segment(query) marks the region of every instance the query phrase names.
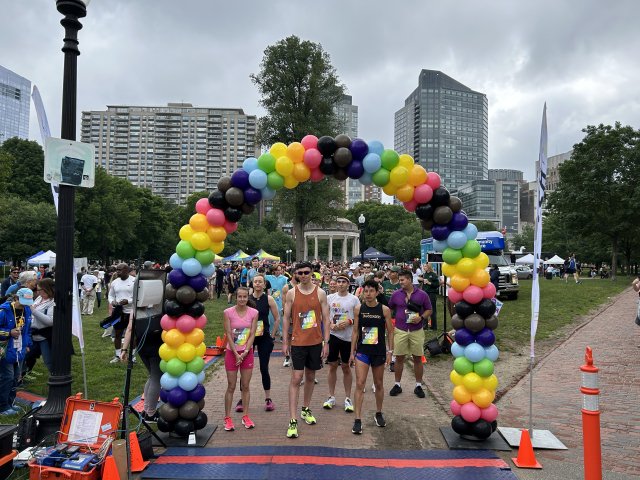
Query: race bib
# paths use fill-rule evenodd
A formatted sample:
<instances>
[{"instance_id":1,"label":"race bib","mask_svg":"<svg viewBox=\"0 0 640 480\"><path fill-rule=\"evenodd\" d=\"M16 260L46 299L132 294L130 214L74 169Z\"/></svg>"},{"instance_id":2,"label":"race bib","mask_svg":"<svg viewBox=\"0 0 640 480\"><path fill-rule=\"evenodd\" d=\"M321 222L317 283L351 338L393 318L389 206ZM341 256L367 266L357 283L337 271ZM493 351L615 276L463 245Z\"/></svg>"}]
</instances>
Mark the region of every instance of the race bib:
<instances>
[{"instance_id":1,"label":"race bib","mask_svg":"<svg viewBox=\"0 0 640 480\"><path fill-rule=\"evenodd\" d=\"M405 310L406 320L407 323L411 323L416 324L414 323L419 323L420 320L419 315L417 312L413 312L408 310Z\"/></svg>"},{"instance_id":2,"label":"race bib","mask_svg":"<svg viewBox=\"0 0 640 480\"><path fill-rule=\"evenodd\" d=\"M241 329L234 329L233 333L234 335L234 344L237 346L242 346L246 345L250 334L250 328L245 328Z\"/></svg>"},{"instance_id":3,"label":"race bib","mask_svg":"<svg viewBox=\"0 0 640 480\"><path fill-rule=\"evenodd\" d=\"M312 311L301 313L299 315L302 330L303 329L307 329L317 327L316 319L315 310Z\"/></svg>"},{"instance_id":4,"label":"race bib","mask_svg":"<svg viewBox=\"0 0 640 480\"><path fill-rule=\"evenodd\" d=\"M362 344L369 345L374 345L378 344L378 327L362 327Z\"/></svg>"},{"instance_id":5,"label":"race bib","mask_svg":"<svg viewBox=\"0 0 640 480\"><path fill-rule=\"evenodd\" d=\"M257 328L255 336L262 336L264 332L264 322L261 320L259 320L257 326Z\"/></svg>"},{"instance_id":6,"label":"race bib","mask_svg":"<svg viewBox=\"0 0 640 480\"><path fill-rule=\"evenodd\" d=\"M17 352L20 352L22 349L22 335L20 334L18 338L14 338L13 341L13 345Z\"/></svg>"},{"instance_id":7,"label":"race bib","mask_svg":"<svg viewBox=\"0 0 640 480\"><path fill-rule=\"evenodd\" d=\"M277 290L272 293L272 298L276 299L280 298L281 292L280 290Z\"/></svg>"},{"instance_id":8,"label":"race bib","mask_svg":"<svg viewBox=\"0 0 640 480\"><path fill-rule=\"evenodd\" d=\"M332 319L332 323L336 325L343 321L348 321L348 317L346 313L335 313Z\"/></svg>"}]
</instances>

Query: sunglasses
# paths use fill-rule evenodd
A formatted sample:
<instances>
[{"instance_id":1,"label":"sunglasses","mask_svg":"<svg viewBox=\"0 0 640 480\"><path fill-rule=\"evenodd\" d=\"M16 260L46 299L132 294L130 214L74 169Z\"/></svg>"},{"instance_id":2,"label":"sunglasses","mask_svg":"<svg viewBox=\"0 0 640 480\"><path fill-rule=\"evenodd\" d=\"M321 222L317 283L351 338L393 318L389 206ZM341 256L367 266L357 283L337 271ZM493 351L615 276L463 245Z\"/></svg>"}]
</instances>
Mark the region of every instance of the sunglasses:
<instances>
[{"instance_id":1,"label":"sunglasses","mask_svg":"<svg viewBox=\"0 0 640 480\"><path fill-rule=\"evenodd\" d=\"M300 275L310 275L311 273L311 271L298 271L297 274Z\"/></svg>"}]
</instances>

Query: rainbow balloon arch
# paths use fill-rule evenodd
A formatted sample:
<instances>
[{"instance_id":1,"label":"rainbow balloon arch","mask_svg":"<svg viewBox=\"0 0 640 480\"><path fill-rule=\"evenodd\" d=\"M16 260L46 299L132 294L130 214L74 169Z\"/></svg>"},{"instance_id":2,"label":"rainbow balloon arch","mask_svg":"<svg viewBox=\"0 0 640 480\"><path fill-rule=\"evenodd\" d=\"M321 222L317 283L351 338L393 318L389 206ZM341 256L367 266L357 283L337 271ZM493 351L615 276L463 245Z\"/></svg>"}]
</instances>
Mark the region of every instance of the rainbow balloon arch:
<instances>
[{"instance_id":1,"label":"rainbow balloon arch","mask_svg":"<svg viewBox=\"0 0 640 480\"><path fill-rule=\"evenodd\" d=\"M215 255L223 252L226 236L236 231L241 216L252 214L261 200L271 200L281 188L293 189L301 182L319 182L327 175L339 180L356 179L362 184L380 186L386 194L397 197L408 211L415 213L424 228L432 232L434 249L443 255L443 274L450 278L449 298L455 303L456 315L450 320L456 332L452 352L456 359L450 377L455 386L451 405L453 430L463 436L486 440L496 429L498 412L493 402L497 385L493 363L498 357L493 330L499 325L492 299L496 292L486 271L489 261L476 240L477 228L468 221L458 197L452 197L436 172L428 172L408 155L400 155L377 141L366 142L358 138L352 139L345 135L316 137L308 134L301 141L287 145L278 142L258 158L247 158L239 170L219 180L216 190L196 203L196 212L180 230L180 241L169 262L172 267L166 291L165 315L162 322L164 344L160 348L162 379L161 399L165 403L160 410L159 430L185 435L206 425L207 418L202 409L204 405L204 365L202 358L206 349L202 329L206 324L203 301L207 298L207 277L213 276Z\"/></svg>"}]
</instances>

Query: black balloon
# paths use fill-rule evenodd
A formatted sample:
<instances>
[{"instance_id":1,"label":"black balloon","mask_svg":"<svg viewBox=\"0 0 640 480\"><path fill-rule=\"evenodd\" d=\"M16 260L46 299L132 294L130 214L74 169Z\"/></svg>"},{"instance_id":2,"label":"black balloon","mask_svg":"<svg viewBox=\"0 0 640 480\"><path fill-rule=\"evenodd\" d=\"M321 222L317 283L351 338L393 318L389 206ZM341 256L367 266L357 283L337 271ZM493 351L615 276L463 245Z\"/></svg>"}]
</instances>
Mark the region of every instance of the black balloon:
<instances>
[{"instance_id":1,"label":"black balloon","mask_svg":"<svg viewBox=\"0 0 640 480\"><path fill-rule=\"evenodd\" d=\"M454 306L456 313L463 319L470 315L474 313L474 308L471 304L464 300L459 300Z\"/></svg>"},{"instance_id":2,"label":"black balloon","mask_svg":"<svg viewBox=\"0 0 640 480\"><path fill-rule=\"evenodd\" d=\"M496 304L489 299L484 298L475 307L475 311L479 314L484 318L487 319L494 315L496 308Z\"/></svg>"},{"instance_id":3,"label":"black balloon","mask_svg":"<svg viewBox=\"0 0 640 480\"><path fill-rule=\"evenodd\" d=\"M207 416L204 412L200 411L194 420L194 424L195 430L200 430L207 426L208 421L208 417Z\"/></svg>"},{"instance_id":4,"label":"black balloon","mask_svg":"<svg viewBox=\"0 0 640 480\"><path fill-rule=\"evenodd\" d=\"M225 193L218 189L216 189L209 195L208 200L211 207L223 210L227 208L228 205L225 199Z\"/></svg>"},{"instance_id":5,"label":"black balloon","mask_svg":"<svg viewBox=\"0 0 640 480\"><path fill-rule=\"evenodd\" d=\"M433 201L436 206L446 206L449 202L450 198L450 194L448 190L444 187L440 187L433 191Z\"/></svg>"},{"instance_id":6,"label":"black balloon","mask_svg":"<svg viewBox=\"0 0 640 480\"><path fill-rule=\"evenodd\" d=\"M255 205L251 205L246 203L243 203L240 207L240 209L244 216L245 215L250 215L254 212L255 208Z\"/></svg>"},{"instance_id":7,"label":"black balloon","mask_svg":"<svg viewBox=\"0 0 640 480\"><path fill-rule=\"evenodd\" d=\"M421 220L431 220L433 216L434 210L434 206L429 203L424 204L419 204L415 211L416 216Z\"/></svg>"},{"instance_id":8,"label":"black balloon","mask_svg":"<svg viewBox=\"0 0 640 480\"><path fill-rule=\"evenodd\" d=\"M460 435L469 434L471 431L471 425L459 415L456 415L452 420L451 425L453 430Z\"/></svg>"},{"instance_id":9,"label":"black balloon","mask_svg":"<svg viewBox=\"0 0 640 480\"><path fill-rule=\"evenodd\" d=\"M338 167L334 162L332 157L328 156L324 156L319 166L320 171L325 175L333 175L337 171Z\"/></svg>"},{"instance_id":10,"label":"black balloon","mask_svg":"<svg viewBox=\"0 0 640 480\"><path fill-rule=\"evenodd\" d=\"M156 423L158 428L161 432L169 432L173 431L174 427L174 423L172 422L168 422L164 420L163 420L162 417L158 418Z\"/></svg>"},{"instance_id":11,"label":"black balloon","mask_svg":"<svg viewBox=\"0 0 640 480\"><path fill-rule=\"evenodd\" d=\"M485 320L480 314L475 313L468 316L464 319L464 327L468 330L474 333L481 331L485 326Z\"/></svg>"},{"instance_id":12,"label":"black balloon","mask_svg":"<svg viewBox=\"0 0 640 480\"><path fill-rule=\"evenodd\" d=\"M351 145L352 140L349 136L342 134L339 135L335 137L335 142L338 148L349 148Z\"/></svg>"},{"instance_id":13,"label":"black balloon","mask_svg":"<svg viewBox=\"0 0 640 480\"><path fill-rule=\"evenodd\" d=\"M229 222L233 223L237 223L242 217L242 212L239 208L229 207L224 210L225 217Z\"/></svg>"},{"instance_id":14,"label":"black balloon","mask_svg":"<svg viewBox=\"0 0 640 480\"><path fill-rule=\"evenodd\" d=\"M434 220L432 219L428 219L430 220L420 220L421 226L426 230L430 231L433 227L435 224Z\"/></svg>"},{"instance_id":15,"label":"black balloon","mask_svg":"<svg viewBox=\"0 0 640 480\"><path fill-rule=\"evenodd\" d=\"M244 200L244 194L242 190L236 187L231 187L226 191L225 195L225 199L229 205L234 207L238 207L243 204Z\"/></svg>"},{"instance_id":16,"label":"black balloon","mask_svg":"<svg viewBox=\"0 0 640 480\"><path fill-rule=\"evenodd\" d=\"M485 323L485 327L491 330L495 330L499 325L499 320L497 315L492 315L490 318L486 319Z\"/></svg>"},{"instance_id":17,"label":"black balloon","mask_svg":"<svg viewBox=\"0 0 640 480\"><path fill-rule=\"evenodd\" d=\"M176 294L177 290L174 286L169 283L168 282L165 288L165 299L168 300L173 300L176 298Z\"/></svg>"},{"instance_id":18,"label":"black balloon","mask_svg":"<svg viewBox=\"0 0 640 480\"><path fill-rule=\"evenodd\" d=\"M169 300L165 301L164 310L167 315L171 317L176 318L184 314L184 307L178 301L174 300Z\"/></svg>"},{"instance_id":19,"label":"black balloon","mask_svg":"<svg viewBox=\"0 0 640 480\"><path fill-rule=\"evenodd\" d=\"M180 417L189 420L195 419L199 412L197 403L190 400L186 402L180 407L179 411Z\"/></svg>"},{"instance_id":20,"label":"black balloon","mask_svg":"<svg viewBox=\"0 0 640 480\"><path fill-rule=\"evenodd\" d=\"M160 409L160 417L165 421L169 423L173 422L179 418L179 409L173 406L169 403L164 403Z\"/></svg>"},{"instance_id":21,"label":"black balloon","mask_svg":"<svg viewBox=\"0 0 640 480\"><path fill-rule=\"evenodd\" d=\"M464 319L462 318L457 314L456 314L451 317L451 318L450 322L453 329L458 330L464 328Z\"/></svg>"},{"instance_id":22,"label":"black balloon","mask_svg":"<svg viewBox=\"0 0 640 480\"><path fill-rule=\"evenodd\" d=\"M336 142L333 137L328 136L324 136L318 139L317 146L318 151L324 156L330 156L335 152L338 147Z\"/></svg>"},{"instance_id":23,"label":"black balloon","mask_svg":"<svg viewBox=\"0 0 640 480\"><path fill-rule=\"evenodd\" d=\"M198 301L195 301L186 308L185 313L195 318L199 317L204 314L205 310L204 304Z\"/></svg>"},{"instance_id":24,"label":"black balloon","mask_svg":"<svg viewBox=\"0 0 640 480\"><path fill-rule=\"evenodd\" d=\"M341 147L333 154L334 161L338 167L344 168L348 166L352 160L352 155L351 151L347 148Z\"/></svg>"},{"instance_id":25,"label":"black balloon","mask_svg":"<svg viewBox=\"0 0 640 480\"><path fill-rule=\"evenodd\" d=\"M339 168L333 175L337 180L342 181L348 178L348 176L346 172L343 168Z\"/></svg>"},{"instance_id":26,"label":"black balloon","mask_svg":"<svg viewBox=\"0 0 640 480\"><path fill-rule=\"evenodd\" d=\"M453 217L453 213L449 207L445 206L439 206L434 210L433 215L433 220L437 223L441 225L445 225L449 223Z\"/></svg>"},{"instance_id":27,"label":"black balloon","mask_svg":"<svg viewBox=\"0 0 640 480\"><path fill-rule=\"evenodd\" d=\"M196 294L196 299L201 302L205 302L209 297L209 292L208 288L205 287L205 288Z\"/></svg>"},{"instance_id":28,"label":"black balloon","mask_svg":"<svg viewBox=\"0 0 640 480\"><path fill-rule=\"evenodd\" d=\"M453 213L456 213L460 211L462 207L462 203L458 197L452 196L450 198L447 206L451 209Z\"/></svg>"},{"instance_id":29,"label":"black balloon","mask_svg":"<svg viewBox=\"0 0 640 480\"><path fill-rule=\"evenodd\" d=\"M481 419L473 423L471 431L473 435L478 438L482 439L486 439L490 437L492 433L492 428L490 423L483 419Z\"/></svg>"},{"instance_id":30,"label":"black balloon","mask_svg":"<svg viewBox=\"0 0 640 480\"><path fill-rule=\"evenodd\" d=\"M217 184L217 187L220 191L225 192L234 186L233 185L232 180L230 176L225 176L221 178L220 178Z\"/></svg>"},{"instance_id":31,"label":"black balloon","mask_svg":"<svg viewBox=\"0 0 640 480\"><path fill-rule=\"evenodd\" d=\"M196 298L196 292L191 286L185 285L178 289L176 293L175 298L178 302L182 304L187 305L191 304Z\"/></svg>"},{"instance_id":32,"label":"black balloon","mask_svg":"<svg viewBox=\"0 0 640 480\"><path fill-rule=\"evenodd\" d=\"M190 432L194 431L194 422L189 420L183 419L181 418L175 422L174 431L177 435L187 437L190 433Z\"/></svg>"},{"instance_id":33,"label":"black balloon","mask_svg":"<svg viewBox=\"0 0 640 480\"><path fill-rule=\"evenodd\" d=\"M491 422L492 432L495 432L497 429L497 420L495 420Z\"/></svg>"}]
</instances>

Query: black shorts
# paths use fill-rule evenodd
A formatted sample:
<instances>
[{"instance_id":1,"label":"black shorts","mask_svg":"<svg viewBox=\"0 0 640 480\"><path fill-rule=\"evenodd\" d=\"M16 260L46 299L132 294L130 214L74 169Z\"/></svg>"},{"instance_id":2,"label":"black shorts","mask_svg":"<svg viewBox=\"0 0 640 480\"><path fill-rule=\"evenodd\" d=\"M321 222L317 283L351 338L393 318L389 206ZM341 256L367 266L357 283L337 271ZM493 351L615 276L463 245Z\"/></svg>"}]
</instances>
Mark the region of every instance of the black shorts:
<instances>
[{"instance_id":1,"label":"black shorts","mask_svg":"<svg viewBox=\"0 0 640 480\"><path fill-rule=\"evenodd\" d=\"M122 315L121 313L120 321L113 325L114 330L119 331L125 331L128 326L130 318L130 313L123 313Z\"/></svg>"},{"instance_id":2,"label":"black shorts","mask_svg":"<svg viewBox=\"0 0 640 480\"><path fill-rule=\"evenodd\" d=\"M316 371L322 369L322 361L321 357L322 351L322 343L309 346L291 346L291 357L293 364L293 370L304 370L305 368Z\"/></svg>"},{"instance_id":3,"label":"black shorts","mask_svg":"<svg viewBox=\"0 0 640 480\"><path fill-rule=\"evenodd\" d=\"M567 268L565 271L565 273L569 275L577 273L575 269Z\"/></svg>"},{"instance_id":4,"label":"black shorts","mask_svg":"<svg viewBox=\"0 0 640 480\"><path fill-rule=\"evenodd\" d=\"M385 364L386 360L386 355L370 355L362 353L356 353L356 359L372 367L377 367Z\"/></svg>"},{"instance_id":5,"label":"black shorts","mask_svg":"<svg viewBox=\"0 0 640 480\"><path fill-rule=\"evenodd\" d=\"M329 346L328 362L336 362L340 356L343 362L347 363L349 361L351 350L351 342L343 340L334 335L330 335Z\"/></svg>"}]
</instances>

